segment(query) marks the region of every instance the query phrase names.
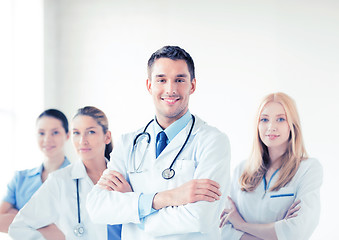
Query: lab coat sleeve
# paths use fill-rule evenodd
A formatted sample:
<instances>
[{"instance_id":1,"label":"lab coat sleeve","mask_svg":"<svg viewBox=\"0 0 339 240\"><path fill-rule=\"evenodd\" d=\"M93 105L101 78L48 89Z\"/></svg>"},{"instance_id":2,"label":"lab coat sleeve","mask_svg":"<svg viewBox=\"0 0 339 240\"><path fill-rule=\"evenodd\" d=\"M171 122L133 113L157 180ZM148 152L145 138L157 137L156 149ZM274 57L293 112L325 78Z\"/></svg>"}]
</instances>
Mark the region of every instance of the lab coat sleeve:
<instances>
[{"instance_id":1,"label":"lab coat sleeve","mask_svg":"<svg viewBox=\"0 0 339 240\"><path fill-rule=\"evenodd\" d=\"M242 164L238 165L234 172L232 179L231 187L230 196L235 203L237 206L238 204L237 193L242 190L240 190L240 188L239 179L241 174L242 174L244 162ZM226 240L240 240L244 232L237 230L233 227L233 225L228 222L221 230L221 239ZM224 207L226 208L230 208L230 205L228 201L227 201Z\"/></svg>"},{"instance_id":2,"label":"lab coat sleeve","mask_svg":"<svg viewBox=\"0 0 339 240\"><path fill-rule=\"evenodd\" d=\"M212 202L202 201L175 207L167 207L162 209L157 212L152 214L145 218L144 225L144 231L155 237L173 234L183 234L197 232L204 233L211 232L211 229L218 231L219 218L224 205L230 182L230 148L229 141L226 135L218 131L217 133L210 134L208 130L200 136L199 144L197 144L196 159L199 161L194 174L194 179L210 179L219 183L222 194L222 198L218 201Z\"/></svg>"},{"instance_id":3,"label":"lab coat sleeve","mask_svg":"<svg viewBox=\"0 0 339 240\"><path fill-rule=\"evenodd\" d=\"M224 240L240 240L244 232L239 231L233 228L233 226L229 223L228 222L221 230L221 239Z\"/></svg>"},{"instance_id":4,"label":"lab coat sleeve","mask_svg":"<svg viewBox=\"0 0 339 240\"><path fill-rule=\"evenodd\" d=\"M136 223L140 223L138 206L139 198L140 193L131 192L127 193L122 193L114 191L109 191L101 188L96 184L91 191L87 196L87 203L86 201L87 210L93 222L103 224L115 224ZM127 160L125 154L129 152L129 149L122 143L131 142L123 138L128 138L128 136L124 135L117 144L114 148L112 154L111 159L108 165L108 169L117 171L123 175L127 181L129 181L127 177L127 168L125 164Z\"/></svg>"},{"instance_id":5,"label":"lab coat sleeve","mask_svg":"<svg viewBox=\"0 0 339 240\"><path fill-rule=\"evenodd\" d=\"M58 184L57 179L52 176L53 174L51 173L46 181L32 197L28 203L21 209L14 219L12 223L9 228L9 235L15 240L20 240L24 239L31 240L39 240L46 239L35 229L38 229L51 224L55 222L58 216L58 207L60 201L59 196L60 190Z\"/></svg>"},{"instance_id":6,"label":"lab coat sleeve","mask_svg":"<svg viewBox=\"0 0 339 240\"><path fill-rule=\"evenodd\" d=\"M297 217L286 220L282 220L275 223L275 229L279 240L283 240L296 239L304 240L309 239L318 224L320 216L320 189L322 182L323 176L323 172L321 164L317 160L313 159L308 159L308 167L303 176L297 189L296 200L300 199L301 203L300 204L301 208L298 213Z\"/></svg>"}]
</instances>

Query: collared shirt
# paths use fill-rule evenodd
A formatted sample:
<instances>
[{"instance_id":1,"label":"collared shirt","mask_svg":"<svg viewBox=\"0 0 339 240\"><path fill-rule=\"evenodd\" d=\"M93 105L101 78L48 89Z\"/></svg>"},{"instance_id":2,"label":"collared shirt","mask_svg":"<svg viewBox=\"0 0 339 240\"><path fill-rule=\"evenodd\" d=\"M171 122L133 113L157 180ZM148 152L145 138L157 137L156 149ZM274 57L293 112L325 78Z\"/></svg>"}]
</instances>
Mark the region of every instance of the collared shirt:
<instances>
[{"instance_id":1,"label":"collared shirt","mask_svg":"<svg viewBox=\"0 0 339 240\"><path fill-rule=\"evenodd\" d=\"M153 122L147 130L151 136L149 146L146 138L139 142L139 147L136 151L136 164L134 164L131 158L135 137L142 132L143 128L127 134L123 134L117 143L111 155L111 160L108 165L108 169L121 173L133 188L133 192L124 193L102 189L97 185L93 187L87 198L87 210L93 221L98 223L113 224L123 224L122 231L122 240L150 240L161 239L172 240L205 239L220 240L219 227L219 217L224 207L229 182L230 154L230 146L226 134L207 124L197 116L195 116L195 123L186 146L173 166L175 173L174 178L167 180L162 177L162 171L169 166L182 146L190 130L192 120L188 123L166 147L156 159L156 154ZM194 179L210 179L219 183L222 195L220 200L213 202L200 201L174 207L165 207L142 219L144 230L140 229L139 198L141 193L145 194L170 190L178 187ZM132 166L137 165L139 172ZM140 163L144 155L145 162Z\"/></svg>"},{"instance_id":2,"label":"collared shirt","mask_svg":"<svg viewBox=\"0 0 339 240\"><path fill-rule=\"evenodd\" d=\"M322 183L323 174L322 167L319 161L313 158L302 161L295 175L292 179L286 186L281 188L277 191L270 191L269 188L275 184L279 177L280 171L278 171L271 177L271 181L267 184L264 178L253 192L245 192L241 190L239 179L244 170L245 162L241 163L234 171L230 195L237 207L239 212L246 222L259 224L274 223L277 237L279 240L300 239L309 239L319 220L320 212L320 187ZM236 230L228 223L222 230L222 235L223 239L237 240L242 238L243 232ZM296 217L285 220L284 218L289 208L296 200L301 200L300 207Z\"/></svg>"},{"instance_id":3,"label":"collared shirt","mask_svg":"<svg viewBox=\"0 0 339 240\"><path fill-rule=\"evenodd\" d=\"M155 119L154 130L154 136L153 136L155 139L159 132L163 131L165 132L168 139L167 142L167 144L172 141L177 134L184 128L186 127L189 122L192 118L191 114L188 110L181 118L177 120L169 126L164 130L162 128Z\"/></svg>"},{"instance_id":4,"label":"collared shirt","mask_svg":"<svg viewBox=\"0 0 339 240\"><path fill-rule=\"evenodd\" d=\"M91 220L86 209L86 199L87 195L94 185L92 181L88 176L83 162L80 159L64 169L51 173L48 178L42 186L25 206L19 212L10 226L9 235L14 239L31 239L40 240L44 239L40 233L36 229L55 223L59 229L63 232L68 240L74 239L80 239L74 235L73 229L78 225L78 215L77 196L76 179L79 179L79 199L80 219L85 231L82 239L108 239L108 230L106 224L94 224Z\"/></svg>"},{"instance_id":5,"label":"collared shirt","mask_svg":"<svg viewBox=\"0 0 339 240\"><path fill-rule=\"evenodd\" d=\"M13 207L19 210L27 203L35 192L40 188L43 183L41 177L44 167L42 163L40 166L32 169L28 169L20 171L15 172L14 176L7 186L7 192L3 200L4 201L9 203L13 205ZM70 164L69 160L65 156L65 160L59 168L59 169L63 168Z\"/></svg>"},{"instance_id":6,"label":"collared shirt","mask_svg":"<svg viewBox=\"0 0 339 240\"><path fill-rule=\"evenodd\" d=\"M163 131L166 133L167 139L167 143L168 145L180 131L186 127L189 122L192 118L191 114L188 110L181 118L177 120L164 130L162 128L155 119L154 123L155 121L154 128L154 133L153 138L155 139L159 132ZM142 193L139 198L139 212L140 220L153 213L157 211L156 210L152 208L152 205L153 199L156 193L148 194L144 194ZM142 225L139 226L142 228ZM158 144L157 141L156 144Z\"/></svg>"}]
</instances>

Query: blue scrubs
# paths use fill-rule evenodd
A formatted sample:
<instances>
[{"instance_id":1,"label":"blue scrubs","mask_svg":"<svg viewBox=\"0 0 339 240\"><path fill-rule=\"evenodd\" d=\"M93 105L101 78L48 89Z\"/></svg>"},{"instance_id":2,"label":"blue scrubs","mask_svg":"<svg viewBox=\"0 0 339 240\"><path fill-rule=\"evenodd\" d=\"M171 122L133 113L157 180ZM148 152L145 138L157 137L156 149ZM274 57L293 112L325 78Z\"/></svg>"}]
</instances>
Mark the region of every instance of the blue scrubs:
<instances>
[{"instance_id":1,"label":"blue scrubs","mask_svg":"<svg viewBox=\"0 0 339 240\"><path fill-rule=\"evenodd\" d=\"M36 168L19 171L15 172L14 176L7 186L7 193L3 199L3 201L7 202L13 205L13 207L19 210L27 203L35 192L39 189L42 184L41 176L43 169L43 163L41 166ZM61 165L59 169L63 168L70 164L69 160L65 157L63 164Z\"/></svg>"}]
</instances>

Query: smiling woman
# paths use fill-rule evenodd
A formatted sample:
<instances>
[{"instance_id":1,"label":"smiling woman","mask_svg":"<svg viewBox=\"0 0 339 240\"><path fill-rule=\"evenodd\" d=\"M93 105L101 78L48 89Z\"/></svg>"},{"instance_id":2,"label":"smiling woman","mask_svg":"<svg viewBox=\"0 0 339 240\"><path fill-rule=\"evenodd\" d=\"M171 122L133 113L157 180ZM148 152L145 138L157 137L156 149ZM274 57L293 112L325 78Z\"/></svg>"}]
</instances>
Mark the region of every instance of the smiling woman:
<instances>
[{"instance_id":1,"label":"smiling woman","mask_svg":"<svg viewBox=\"0 0 339 240\"><path fill-rule=\"evenodd\" d=\"M231 206L225 209L221 216L221 223L223 239L270 239L286 240L291 239L309 239L318 224L320 215L320 189L323 177L322 168L318 160L307 157L303 142L299 118L294 101L287 95L283 93L273 93L264 98L258 110L253 148L250 158L238 166L234 173L229 200Z\"/></svg>"},{"instance_id":2,"label":"smiling woman","mask_svg":"<svg viewBox=\"0 0 339 240\"><path fill-rule=\"evenodd\" d=\"M37 129L37 140L41 151L44 155L44 160L42 165L36 168L19 171L17 171L7 187L7 192L0 206L0 230L3 232L7 232L10 224L17 213L30 199L35 192L41 187L42 183L46 180L48 175L55 170L66 166L70 163L65 156L64 151L64 146L69 137L68 128L68 122L66 116L58 110L54 109L48 109L39 115L36 125Z\"/></svg>"},{"instance_id":3,"label":"smiling woman","mask_svg":"<svg viewBox=\"0 0 339 240\"><path fill-rule=\"evenodd\" d=\"M102 173L106 168L106 164L112 149L111 133L108 129L108 120L105 114L98 108L87 106L78 110L73 119L72 124L72 141L80 159L69 166L63 169L51 174L43 185L35 194L29 202L18 213L10 227L9 232L10 236L14 239L45 239L40 233L45 226L55 224L62 233L60 237L53 239L73 239L79 237L86 239L120 239L121 225L112 225L94 224L89 217L85 207L87 194L98 181ZM50 230L44 233L51 234Z\"/></svg>"}]
</instances>

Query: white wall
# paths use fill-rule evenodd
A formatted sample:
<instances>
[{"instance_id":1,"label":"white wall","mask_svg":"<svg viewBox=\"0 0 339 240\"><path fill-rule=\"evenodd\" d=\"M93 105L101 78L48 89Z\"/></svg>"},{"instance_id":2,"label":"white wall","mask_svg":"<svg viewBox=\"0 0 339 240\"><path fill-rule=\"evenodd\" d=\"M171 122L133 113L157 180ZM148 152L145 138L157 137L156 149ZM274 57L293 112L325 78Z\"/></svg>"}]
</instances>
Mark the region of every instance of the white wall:
<instances>
[{"instance_id":1,"label":"white wall","mask_svg":"<svg viewBox=\"0 0 339 240\"><path fill-rule=\"evenodd\" d=\"M180 0L162 1L153 0L143 1L126 0L122 1L106 0L45 0L45 107L58 107L71 117L78 108L87 105L94 105L105 111L109 118L115 140L123 132L134 130L146 124L153 116L153 104L145 88L146 72L146 62L153 52L164 45L178 45L186 49L192 56L196 63L197 90L191 98L190 110L211 124L226 132L230 138L232 149L232 167L248 156L250 150L252 135L252 122L258 102L265 94L275 91L284 91L296 100L301 117L306 145L310 155L318 158L323 164L325 173L322 191L322 221L313 236L312 240L337 239L339 235L335 230L336 215L339 211L333 191L337 186L335 176L339 158L335 151L339 144L338 136L339 102L339 65L338 61L339 49L339 4L337 0L263 1L216 1L184 1ZM72 159L77 158L70 147L69 154Z\"/></svg>"},{"instance_id":2,"label":"white wall","mask_svg":"<svg viewBox=\"0 0 339 240\"><path fill-rule=\"evenodd\" d=\"M35 124L36 117L43 109L43 74L44 70L43 63L43 7L42 0L2 0L0 3L0 105L0 123L1 127L0 150L1 156L0 161L1 165L0 172L0 196L5 195L7 182L12 178L15 170L30 168L41 163L42 157L36 143ZM10 239L7 235L0 233L0 239Z\"/></svg>"}]
</instances>

